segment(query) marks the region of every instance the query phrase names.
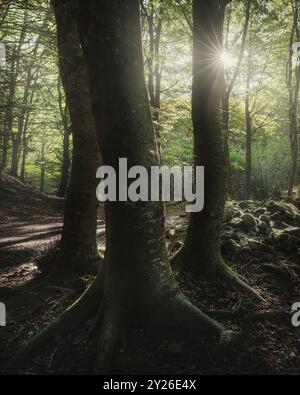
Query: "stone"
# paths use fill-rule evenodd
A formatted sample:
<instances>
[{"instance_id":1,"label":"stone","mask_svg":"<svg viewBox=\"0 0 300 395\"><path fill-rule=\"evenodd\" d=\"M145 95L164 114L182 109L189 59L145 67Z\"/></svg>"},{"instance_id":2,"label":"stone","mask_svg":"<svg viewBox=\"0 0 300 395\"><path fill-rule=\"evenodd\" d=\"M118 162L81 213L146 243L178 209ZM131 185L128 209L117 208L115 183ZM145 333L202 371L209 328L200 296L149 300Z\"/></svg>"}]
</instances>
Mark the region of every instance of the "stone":
<instances>
[{"instance_id":1,"label":"stone","mask_svg":"<svg viewBox=\"0 0 300 395\"><path fill-rule=\"evenodd\" d=\"M258 231L259 229L260 234L265 235L267 235L270 231L270 226L265 222L259 221L257 225Z\"/></svg>"},{"instance_id":2,"label":"stone","mask_svg":"<svg viewBox=\"0 0 300 395\"><path fill-rule=\"evenodd\" d=\"M244 214L241 218L242 221L246 228L252 229L256 227L257 224L255 218L250 214Z\"/></svg>"},{"instance_id":3,"label":"stone","mask_svg":"<svg viewBox=\"0 0 300 395\"><path fill-rule=\"evenodd\" d=\"M266 210L265 208L261 207L257 208L254 212L254 215L259 216L265 214Z\"/></svg>"},{"instance_id":4,"label":"stone","mask_svg":"<svg viewBox=\"0 0 300 395\"><path fill-rule=\"evenodd\" d=\"M233 227L240 228L242 227L243 223L242 219L240 218L233 218L230 222L229 224L233 226Z\"/></svg>"},{"instance_id":5,"label":"stone","mask_svg":"<svg viewBox=\"0 0 300 395\"><path fill-rule=\"evenodd\" d=\"M259 221L266 223L269 227L270 225L270 220L269 216L265 215L267 214L263 214L259 216Z\"/></svg>"},{"instance_id":6,"label":"stone","mask_svg":"<svg viewBox=\"0 0 300 395\"><path fill-rule=\"evenodd\" d=\"M281 231L282 230L275 230L273 233L273 238L276 242L284 251L289 252L295 252L300 246L299 239L285 232L285 230Z\"/></svg>"},{"instance_id":7,"label":"stone","mask_svg":"<svg viewBox=\"0 0 300 395\"><path fill-rule=\"evenodd\" d=\"M223 254L228 255L233 256L238 254L240 249L240 245L234 240L232 239L228 239L230 240L224 240L226 241L222 242L221 249L222 247L222 253L225 253Z\"/></svg>"}]
</instances>

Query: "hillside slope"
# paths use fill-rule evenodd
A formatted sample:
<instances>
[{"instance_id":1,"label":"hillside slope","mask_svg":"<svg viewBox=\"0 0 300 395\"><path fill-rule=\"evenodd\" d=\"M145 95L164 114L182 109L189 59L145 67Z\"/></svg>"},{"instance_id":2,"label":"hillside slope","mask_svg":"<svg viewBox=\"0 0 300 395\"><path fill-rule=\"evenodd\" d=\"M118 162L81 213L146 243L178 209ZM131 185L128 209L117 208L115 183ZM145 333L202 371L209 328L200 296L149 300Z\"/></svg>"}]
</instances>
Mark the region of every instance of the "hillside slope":
<instances>
[{"instance_id":1,"label":"hillside slope","mask_svg":"<svg viewBox=\"0 0 300 395\"><path fill-rule=\"evenodd\" d=\"M0 185L0 223L35 217L48 216L54 215L63 211L64 200L59 198L41 193L35 188L29 184L25 184L18 179L10 176L3 172L2 177L2 181Z\"/></svg>"}]
</instances>

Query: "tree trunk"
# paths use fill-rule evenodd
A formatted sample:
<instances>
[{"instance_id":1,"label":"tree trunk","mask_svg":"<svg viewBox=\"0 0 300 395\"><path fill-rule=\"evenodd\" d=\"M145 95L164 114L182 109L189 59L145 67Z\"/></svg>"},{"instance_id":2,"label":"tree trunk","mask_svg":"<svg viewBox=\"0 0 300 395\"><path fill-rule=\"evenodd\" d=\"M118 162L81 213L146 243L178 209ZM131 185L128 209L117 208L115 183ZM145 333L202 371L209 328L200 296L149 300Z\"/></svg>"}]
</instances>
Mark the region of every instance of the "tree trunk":
<instances>
[{"instance_id":1,"label":"tree trunk","mask_svg":"<svg viewBox=\"0 0 300 395\"><path fill-rule=\"evenodd\" d=\"M236 66L234 70L232 78L227 84L222 101L222 126L224 137L224 144L225 166L227 173L225 178L226 180L226 198L232 197L234 192L232 182L232 171L230 158L229 129L229 121L230 97L240 70L241 65L244 57L245 48L249 25L251 13L252 0L247 0L245 16L245 20L242 37L240 50ZM223 1L223 6L231 1ZM226 41L226 47L228 41L227 36Z\"/></svg>"},{"instance_id":2,"label":"tree trunk","mask_svg":"<svg viewBox=\"0 0 300 395\"><path fill-rule=\"evenodd\" d=\"M43 193L45 189L45 175L46 171L45 154L45 142L43 139L42 144L41 151L40 168L40 192L42 192Z\"/></svg>"},{"instance_id":3,"label":"tree trunk","mask_svg":"<svg viewBox=\"0 0 300 395\"><path fill-rule=\"evenodd\" d=\"M226 183L225 188L226 198L232 197L233 192L232 177L232 171L230 157L229 134L229 124L230 98L231 93L225 92L222 98L222 127L224 142L225 169L226 169L225 179Z\"/></svg>"},{"instance_id":4,"label":"tree trunk","mask_svg":"<svg viewBox=\"0 0 300 395\"><path fill-rule=\"evenodd\" d=\"M66 195L68 184L69 179L70 161L70 151L69 147L70 133L70 129L68 123L68 110L67 106L63 107L63 99L61 91L60 82L60 78L58 81L58 94L59 108L63 126L63 154L61 171L61 175L58 193L58 197L63 197Z\"/></svg>"},{"instance_id":5,"label":"tree trunk","mask_svg":"<svg viewBox=\"0 0 300 395\"><path fill-rule=\"evenodd\" d=\"M30 113L30 108L28 108L26 115L23 131L22 140L22 147L23 145L22 155L21 170L20 177L22 181L25 181L26 177L26 160L28 149L28 145L27 132L29 123ZM33 102L34 92L31 93L30 103L32 103Z\"/></svg>"},{"instance_id":6,"label":"tree trunk","mask_svg":"<svg viewBox=\"0 0 300 395\"><path fill-rule=\"evenodd\" d=\"M106 247L105 260L96 280L83 296L54 323L35 338L16 356L18 361L39 346L53 335L61 335L71 327L77 327L81 321L96 312L101 325L95 368L95 372L106 373L110 364L120 336L129 324L139 319L150 329L163 329L195 330L198 336L201 329L221 337L222 342L231 343L234 338L232 331L226 331L216 322L205 315L189 302L181 292L171 272L166 250L164 220L164 205L160 202L107 202L106 207ZM83 0L81 11L81 35L84 51L88 64L97 134L100 144L104 164L112 166L117 170L120 158L128 158L128 166L137 165L145 166L148 170L159 163L147 91L144 77L139 6L138 0Z\"/></svg>"},{"instance_id":7,"label":"tree trunk","mask_svg":"<svg viewBox=\"0 0 300 395\"><path fill-rule=\"evenodd\" d=\"M249 108L249 101L250 100L246 99L245 107L246 129L246 198L247 200L251 198L252 186L252 133L251 116Z\"/></svg>"},{"instance_id":8,"label":"tree trunk","mask_svg":"<svg viewBox=\"0 0 300 395\"><path fill-rule=\"evenodd\" d=\"M220 252L220 230L222 222L225 200L225 178L226 174L224 149L219 110L225 86L223 63L215 61L222 52L224 15L225 9L221 1L206 0L201 2L194 0L193 5L193 76L192 113L194 132L194 144L195 166L205 166L205 205L203 211L191 214L188 230L184 246L180 254L183 265L194 273L201 274L211 279L216 279L218 272L218 266L222 260Z\"/></svg>"},{"instance_id":9,"label":"tree trunk","mask_svg":"<svg viewBox=\"0 0 300 395\"><path fill-rule=\"evenodd\" d=\"M57 25L57 38L60 72L71 120L71 128L73 135L73 157L70 181L66 198L64 222L61 243L61 252L58 260L57 269L66 273L85 272L89 266L98 262L99 256L96 241L97 213L96 188L96 170L99 163L99 154L95 131L94 120L92 113L90 101L90 92L88 87L85 63L79 41L78 28L78 1L62 1L54 0L52 3L54 8Z\"/></svg>"},{"instance_id":10,"label":"tree trunk","mask_svg":"<svg viewBox=\"0 0 300 395\"><path fill-rule=\"evenodd\" d=\"M161 140L159 120L160 118L161 98L161 87L162 73L160 56L160 49L163 21L162 16L163 10L162 5L156 5L159 9L158 13L155 10L155 3L151 0L149 4L150 12L147 11L147 8L144 4L143 8L148 25L149 41L149 51L150 53L147 59L148 77L148 89L150 100L150 104L153 111L154 126L160 160L161 160L161 145L160 138Z\"/></svg>"},{"instance_id":11,"label":"tree trunk","mask_svg":"<svg viewBox=\"0 0 300 395\"><path fill-rule=\"evenodd\" d=\"M289 94L289 116L290 132L291 154L292 163L288 194L289 199L292 199L294 186L296 185L298 177L299 147L299 139L298 116L298 104L300 84L300 67L298 64L295 68L295 78L292 77L294 73L292 60L293 56L293 47L294 39L300 40L300 34L298 26L299 14L299 1L297 0L293 6L293 23L290 37L289 52L289 56L287 68L287 86ZM295 82L292 81L295 79Z\"/></svg>"},{"instance_id":12,"label":"tree trunk","mask_svg":"<svg viewBox=\"0 0 300 395\"><path fill-rule=\"evenodd\" d=\"M192 100L192 113L194 132L194 148L195 166L205 166L204 195L205 199L203 212L191 213L185 243L181 250L172 258L172 262L177 269L183 268L211 280L215 280L220 276L235 284L260 299L265 300L237 274L232 271L224 262L220 252L221 237L220 233L222 225L226 195L226 160L220 115L221 100L224 96L225 85L224 68L221 61L216 62L223 49L223 31L225 7L228 1L193 0L193 77Z\"/></svg>"},{"instance_id":13,"label":"tree trunk","mask_svg":"<svg viewBox=\"0 0 300 395\"><path fill-rule=\"evenodd\" d=\"M253 134L252 127L252 120L250 106L250 82L252 70L251 60L252 54L251 48L249 49L248 64L247 77L246 88L245 109L246 131L246 152L245 156L246 170L246 192L245 190L246 195L246 199L250 199L251 195L252 169L252 132Z\"/></svg>"}]
</instances>

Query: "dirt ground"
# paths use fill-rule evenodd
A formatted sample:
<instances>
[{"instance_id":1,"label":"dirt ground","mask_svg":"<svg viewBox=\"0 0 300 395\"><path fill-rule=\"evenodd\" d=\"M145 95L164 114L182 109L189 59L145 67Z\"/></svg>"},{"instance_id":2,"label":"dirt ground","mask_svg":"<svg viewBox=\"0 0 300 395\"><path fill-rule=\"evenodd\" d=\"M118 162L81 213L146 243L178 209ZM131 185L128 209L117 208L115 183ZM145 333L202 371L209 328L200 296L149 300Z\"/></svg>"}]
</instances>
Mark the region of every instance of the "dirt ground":
<instances>
[{"instance_id":1,"label":"dirt ground","mask_svg":"<svg viewBox=\"0 0 300 395\"><path fill-rule=\"evenodd\" d=\"M290 311L292 304L300 300L300 286L298 278L292 275L265 270L264 257L256 254L254 258L245 251L235 256L227 256L227 262L239 273L246 277L249 283L266 299L267 303L261 303L249 296L240 293L237 289L221 282L211 284L185 273L177 277L181 287L194 303L228 328L239 330L242 336L238 345L225 355L218 350L215 339L198 334L194 335L169 333L147 333L143 329L133 326L124 337L111 373L121 374L300 374L300 328L292 327ZM43 195L10 179L0 191L0 301L7 305L7 327L0 327L0 369L4 369L6 364L23 343L55 318L80 295L93 278L93 274L87 274L76 283L65 283L58 287L46 286L36 289L30 286L40 275L36 263L37 257L46 250L53 247L61 232L63 202ZM91 334L89 330L94 322L89 321L62 339L54 339L12 373L31 374L91 374L97 343L97 334ZM187 220L181 206L173 205L168 209L167 240L171 250L183 240ZM299 254L280 253L275 250L274 260L285 261L287 265L299 265ZM103 219L99 217L98 230L99 251L104 252L105 229Z\"/></svg>"}]
</instances>

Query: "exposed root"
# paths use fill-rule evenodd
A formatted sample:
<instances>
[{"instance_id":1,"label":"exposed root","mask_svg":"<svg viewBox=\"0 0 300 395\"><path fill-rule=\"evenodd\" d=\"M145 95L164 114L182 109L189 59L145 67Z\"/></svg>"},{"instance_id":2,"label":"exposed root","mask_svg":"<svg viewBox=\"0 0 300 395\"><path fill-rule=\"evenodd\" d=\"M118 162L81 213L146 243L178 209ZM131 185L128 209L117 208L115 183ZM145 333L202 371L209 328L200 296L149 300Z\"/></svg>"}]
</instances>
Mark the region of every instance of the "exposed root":
<instances>
[{"instance_id":1,"label":"exposed root","mask_svg":"<svg viewBox=\"0 0 300 395\"><path fill-rule=\"evenodd\" d=\"M197 333L202 332L208 334L217 336L219 339L219 345L233 346L239 336L238 333L225 329L222 325L201 311L186 298L183 293L179 292L171 301L164 303L156 313L154 322L158 322L160 326L162 325L169 329L184 330Z\"/></svg>"},{"instance_id":2,"label":"exposed root","mask_svg":"<svg viewBox=\"0 0 300 395\"><path fill-rule=\"evenodd\" d=\"M43 330L35 337L26 344L22 348L9 363L6 368L6 371L11 371L12 368L16 368L25 358L35 351L51 338L61 336L69 330L77 328L79 324L87 319L96 310L99 305L101 296L101 275L99 271L99 274L93 283L77 301L66 310L59 317Z\"/></svg>"},{"instance_id":3,"label":"exposed root","mask_svg":"<svg viewBox=\"0 0 300 395\"><path fill-rule=\"evenodd\" d=\"M244 280L242 276L241 276L235 272L223 262L219 265L219 267L218 272L220 276L221 277L235 285L237 285L240 289L245 291L249 294L254 296L262 302L264 303L268 303L259 293Z\"/></svg>"},{"instance_id":4,"label":"exposed root","mask_svg":"<svg viewBox=\"0 0 300 395\"><path fill-rule=\"evenodd\" d=\"M237 273L233 270L223 261L222 257L219 258L219 263L217 267L217 275L222 278L238 286L242 290L246 291L250 295L254 296L262 302L267 304L267 302L254 288L249 285L244 277ZM186 258L183 258L184 247L171 257L170 261L172 266L172 270L178 273L183 269ZM199 261L199 265L201 264Z\"/></svg>"}]
</instances>

